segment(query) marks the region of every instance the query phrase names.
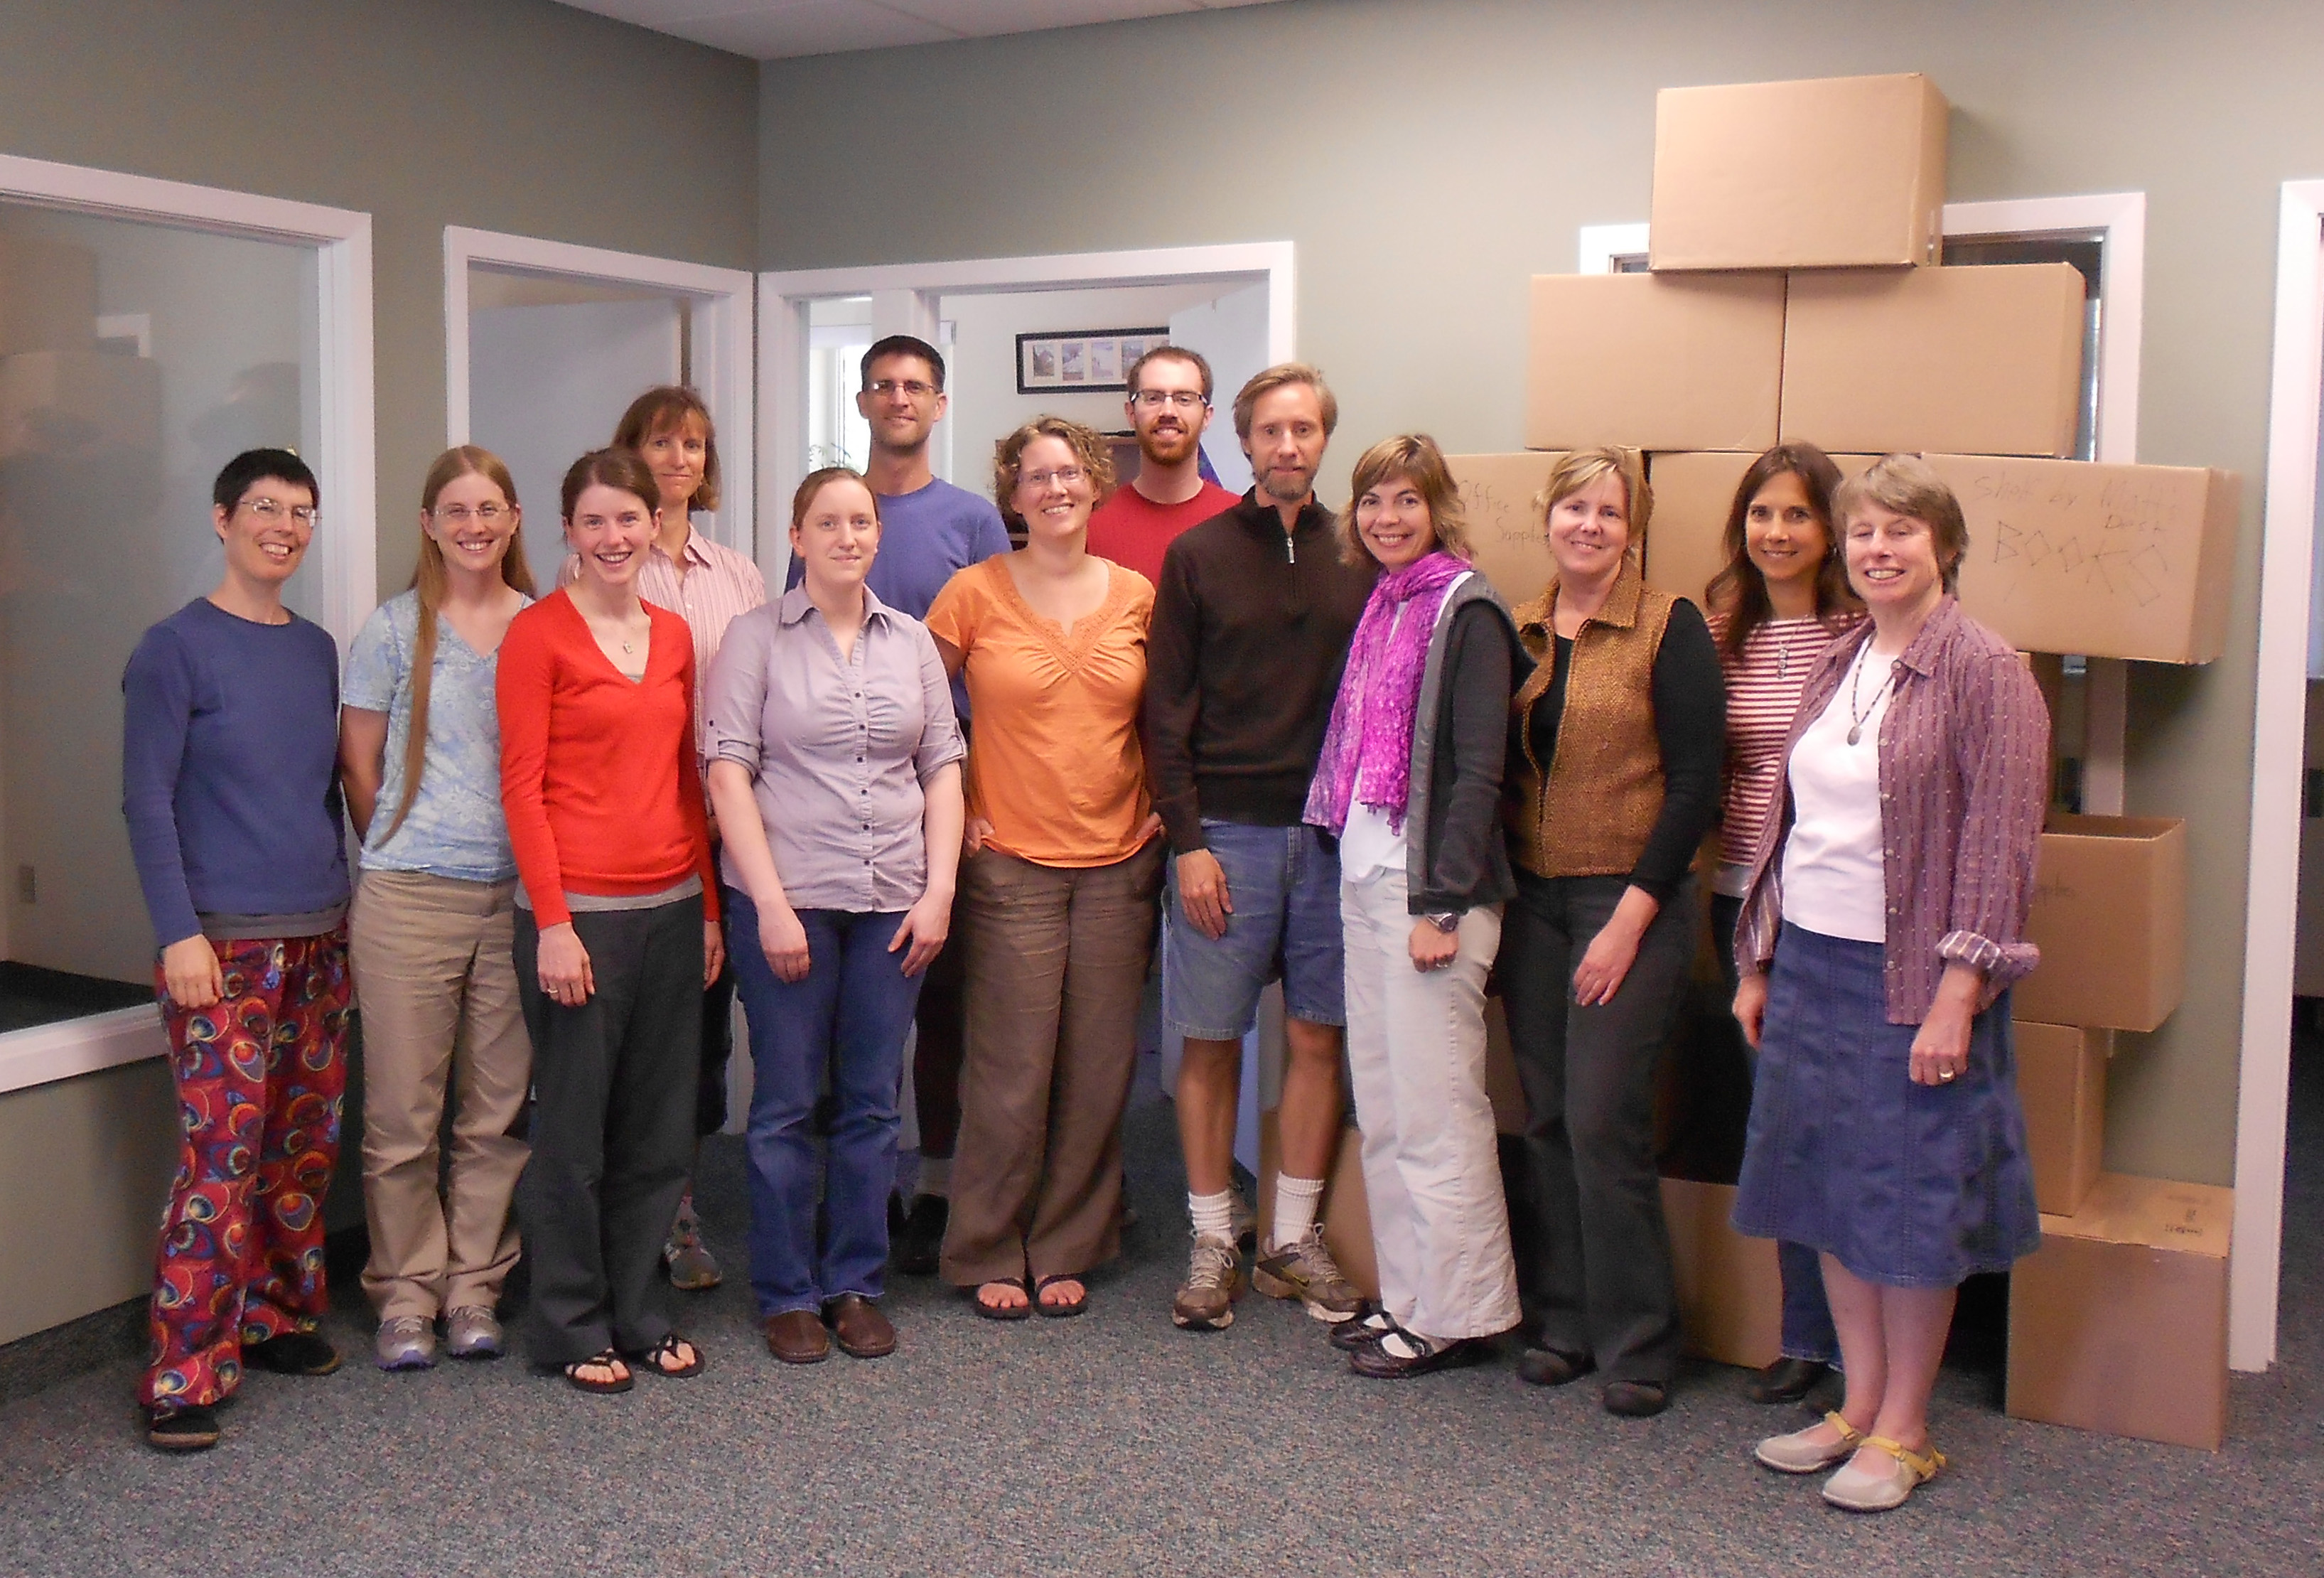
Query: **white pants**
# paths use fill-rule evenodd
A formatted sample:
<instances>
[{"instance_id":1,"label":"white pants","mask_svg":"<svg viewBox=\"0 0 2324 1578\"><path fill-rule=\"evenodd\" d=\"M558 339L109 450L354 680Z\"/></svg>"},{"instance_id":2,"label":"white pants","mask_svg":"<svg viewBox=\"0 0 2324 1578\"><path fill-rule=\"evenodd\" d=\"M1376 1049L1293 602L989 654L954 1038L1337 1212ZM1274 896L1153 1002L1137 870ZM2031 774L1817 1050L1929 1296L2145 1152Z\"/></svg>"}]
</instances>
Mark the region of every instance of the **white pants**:
<instances>
[{"instance_id":1,"label":"white pants","mask_svg":"<svg viewBox=\"0 0 2324 1578\"><path fill-rule=\"evenodd\" d=\"M1400 866L1342 884L1348 1054L1361 1137L1361 1161L1377 1254L1382 1304L1400 1326L1432 1338L1451 1339L1491 1335L1518 1324L1520 1315L1495 1127L1485 1085L1484 985L1502 933L1499 907L1471 908L1462 921L1454 962L1425 974L1416 969L1407 949L1416 918L1408 913L1406 875Z\"/></svg>"}]
</instances>

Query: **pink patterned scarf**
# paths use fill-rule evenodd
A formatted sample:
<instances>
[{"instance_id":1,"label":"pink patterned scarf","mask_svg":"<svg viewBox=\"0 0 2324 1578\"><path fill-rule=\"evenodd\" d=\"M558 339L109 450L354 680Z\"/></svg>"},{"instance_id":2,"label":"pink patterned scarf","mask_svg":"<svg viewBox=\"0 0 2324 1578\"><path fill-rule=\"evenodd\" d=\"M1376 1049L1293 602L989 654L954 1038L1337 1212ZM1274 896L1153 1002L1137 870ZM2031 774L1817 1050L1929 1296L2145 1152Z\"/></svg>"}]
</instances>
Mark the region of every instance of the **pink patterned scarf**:
<instances>
[{"instance_id":1,"label":"pink patterned scarf","mask_svg":"<svg viewBox=\"0 0 2324 1578\"><path fill-rule=\"evenodd\" d=\"M1446 590L1471 567L1440 549L1379 578L1358 625L1304 813L1305 821L1341 835L1350 816L1356 784L1360 775L1364 803L1386 813L1392 827L1401 831L1408 802L1412 741L1425 658Z\"/></svg>"}]
</instances>

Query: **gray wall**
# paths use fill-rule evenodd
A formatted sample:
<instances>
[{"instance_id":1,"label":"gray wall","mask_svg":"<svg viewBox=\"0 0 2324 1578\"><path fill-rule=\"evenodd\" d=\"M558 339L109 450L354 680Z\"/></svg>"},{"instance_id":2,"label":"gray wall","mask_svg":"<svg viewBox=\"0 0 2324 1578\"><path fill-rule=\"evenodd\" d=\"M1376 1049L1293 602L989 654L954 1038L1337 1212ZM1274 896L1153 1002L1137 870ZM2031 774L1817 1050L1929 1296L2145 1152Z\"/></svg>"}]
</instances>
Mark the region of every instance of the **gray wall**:
<instances>
[{"instance_id":1,"label":"gray wall","mask_svg":"<svg viewBox=\"0 0 2324 1578\"><path fill-rule=\"evenodd\" d=\"M1285 4L1020 37L770 64L761 69L760 263L773 268L1289 238L1298 245L1299 347L1329 372L1342 399L1342 463L1386 432L1425 428L1457 452L1518 448L1526 276L1574 268L1577 226L1647 217L1655 90L1661 86L1900 70L1929 72L1953 102L1951 196L1977 200L2143 189L2149 195L2141 458L2236 468L2248 480L2229 654L2200 670L2142 667L2134 678L2129 809L2189 817L2195 874L2189 995L2172 1022L2115 1060L2108 1161L2115 1168L2225 1185L2232 1169L2256 613L2259 479L2263 474L2278 185L2324 173L2324 9L2309 1L2197 8L2157 3L1865 0L1767 0L1748 7L1653 0L1620 6L1527 0L1290 0Z\"/></svg>"},{"instance_id":2,"label":"gray wall","mask_svg":"<svg viewBox=\"0 0 2324 1578\"><path fill-rule=\"evenodd\" d=\"M386 595L408 582L415 556L419 481L444 438L442 229L457 224L727 266L752 265L756 198L755 69L748 61L538 0L11 0L0 8L0 152L357 209L374 216L380 589ZM24 1231L0 1234L0 1342L143 1291L150 1272L152 1226L173 1156L172 1101L166 1068L153 1062L0 1096L0 1204L78 1198L69 1212L10 1210ZM345 1186L332 1203L332 1225L360 1218Z\"/></svg>"}]
</instances>

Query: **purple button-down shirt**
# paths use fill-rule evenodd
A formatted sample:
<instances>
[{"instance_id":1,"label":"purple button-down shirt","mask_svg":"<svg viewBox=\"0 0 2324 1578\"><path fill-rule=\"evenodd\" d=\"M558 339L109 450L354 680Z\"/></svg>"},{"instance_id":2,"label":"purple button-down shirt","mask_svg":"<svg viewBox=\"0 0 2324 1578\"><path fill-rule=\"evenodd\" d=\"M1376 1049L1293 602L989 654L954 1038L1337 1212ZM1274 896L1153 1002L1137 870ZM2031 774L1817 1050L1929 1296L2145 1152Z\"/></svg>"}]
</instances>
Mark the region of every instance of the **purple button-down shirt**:
<instances>
[{"instance_id":1,"label":"purple button-down shirt","mask_svg":"<svg viewBox=\"0 0 2324 1578\"><path fill-rule=\"evenodd\" d=\"M1916 1025L1926 1017L1947 964L1962 962L1983 973L1979 1011L2038 964L2039 952L2023 935L2033 891L2048 782L2049 719L2039 688L2013 649L1945 598L1895 663L1891 697L1877 738L1886 906L1885 974L1888 1022ZM1773 956L1782 913L1781 854L1795 813L1787 771L1780 794L1760 830L1736 938L1736 956L1745 974L1764 973ZM1807 682L1784 749L1784 761L1841 687L1858 651L1876 632L1868 623L1836 641Z\"/></svg>"}]
</instances>

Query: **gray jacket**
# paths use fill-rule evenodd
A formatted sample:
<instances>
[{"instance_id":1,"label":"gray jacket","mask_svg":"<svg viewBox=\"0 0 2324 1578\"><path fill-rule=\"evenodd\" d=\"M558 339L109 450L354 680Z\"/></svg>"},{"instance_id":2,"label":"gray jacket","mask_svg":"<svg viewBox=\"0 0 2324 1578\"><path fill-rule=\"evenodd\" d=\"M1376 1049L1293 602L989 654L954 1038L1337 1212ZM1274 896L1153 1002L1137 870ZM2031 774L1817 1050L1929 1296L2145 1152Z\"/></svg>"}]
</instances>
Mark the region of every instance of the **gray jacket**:
<instances>
[{"instance_id":1,"label":"gray jacket","mask_svg":"<svg viewBox=\"0 0 2324 1578\"><path fill-rule=\"evenodd\" d=\"M1481 574L1473 573L1451 589L1440 608L1425 659L1415 723L1406 814L1408 909L1413 915L1463 911L1479 905L1505 902L1517 890L1501 830L1499 804L1509 725L1508 708L1523 663L1513 618Z\"/></svg>"}]
</instances>

